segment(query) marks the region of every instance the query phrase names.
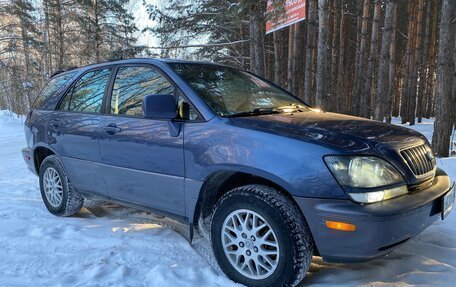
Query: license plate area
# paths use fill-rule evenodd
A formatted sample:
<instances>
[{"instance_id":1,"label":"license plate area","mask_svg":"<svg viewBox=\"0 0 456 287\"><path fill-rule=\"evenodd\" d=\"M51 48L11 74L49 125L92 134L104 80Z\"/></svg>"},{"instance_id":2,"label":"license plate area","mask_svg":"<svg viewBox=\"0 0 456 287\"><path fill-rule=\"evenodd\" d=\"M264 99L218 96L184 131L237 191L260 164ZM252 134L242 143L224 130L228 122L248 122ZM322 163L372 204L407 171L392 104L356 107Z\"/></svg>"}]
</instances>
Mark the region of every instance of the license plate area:
<instances>
[{"instance_id":1,"label":"license plate area","mask_svg":"<svg viewBox=\"0 0 456 287\"><path fill-rule=\"evenodd\" d=\"M454 183L451 189L447 194L442 197L442 208L441 215L443 221L449 214L453 208L455 199L455 186Z\"/></svg>"}]
</instances>

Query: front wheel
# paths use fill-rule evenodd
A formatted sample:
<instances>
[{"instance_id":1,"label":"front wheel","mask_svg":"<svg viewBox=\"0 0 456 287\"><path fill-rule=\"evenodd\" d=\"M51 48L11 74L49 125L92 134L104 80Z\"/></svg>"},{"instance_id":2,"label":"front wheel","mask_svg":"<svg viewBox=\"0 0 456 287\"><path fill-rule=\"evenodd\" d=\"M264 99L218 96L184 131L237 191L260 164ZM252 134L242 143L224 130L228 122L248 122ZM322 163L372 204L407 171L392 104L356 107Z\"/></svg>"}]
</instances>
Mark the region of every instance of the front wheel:
<instances>
[{"instance_id":1,"label":"front wheel","mask_svg":"<svg viewBox=\"0 0 456 287\"><path fill-rule=\"evenodd\" d=\"M273 188L262 185L247 185L234 189L223 195L217 203L213 213L211 225L211 237L214 253L222 270L234 281L250 286L295 286L304 278L311 262L313 251L313 240L307 224L293 204L278 191Z\"/></svg>"}]
</instances>

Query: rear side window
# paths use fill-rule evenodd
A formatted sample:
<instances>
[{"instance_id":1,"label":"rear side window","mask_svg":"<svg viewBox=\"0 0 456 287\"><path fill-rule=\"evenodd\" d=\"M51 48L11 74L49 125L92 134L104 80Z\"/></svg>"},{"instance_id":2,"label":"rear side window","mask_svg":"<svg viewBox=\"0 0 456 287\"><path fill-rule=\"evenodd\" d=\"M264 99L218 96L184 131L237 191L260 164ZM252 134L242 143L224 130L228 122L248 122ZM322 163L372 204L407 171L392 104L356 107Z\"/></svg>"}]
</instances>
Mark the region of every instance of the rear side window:
<instances>
[{"instance_id":1,"label":"rear side window","mask_svg":"<svg viewBox=\"0 0 456 287\"><path fill-rule=\"evenodd\" d=\"M119 68L114 84L111 101L111 114L117 114L135 116L142 116L142 101L144 96L152 94L174 94L174 88L172 84L155 69L150 67L137 66L139 67L123 67Z\"/></svg>"},{"instance_id":2,"label":"rear side window","mask_svg":"<svg viewBox=\"0 0 456 287\"><path fill-rule=\"evenodd\" d=\"M50 79L48 82L42 90L34 102L33 107L33 109L42 109L45 105L49 98L50 98L55 95L57 91L58 91L66 85L76 73L77 72L72 72L74 73L67 73L62 75L58 75Z\"/></svg>"},{"instance_id":3,"label":"rear side window","mask_svg":"<svg viewBox=\"0 0 456 287\"><path fill-rule=\"evenodd\" d=\"M104 93L110 77L110 69L102 69L100 70L90 71L80 78L65 96L60 106L60 110L80 112L97 113L101 112Z\"/></svg>"}]
</instances>

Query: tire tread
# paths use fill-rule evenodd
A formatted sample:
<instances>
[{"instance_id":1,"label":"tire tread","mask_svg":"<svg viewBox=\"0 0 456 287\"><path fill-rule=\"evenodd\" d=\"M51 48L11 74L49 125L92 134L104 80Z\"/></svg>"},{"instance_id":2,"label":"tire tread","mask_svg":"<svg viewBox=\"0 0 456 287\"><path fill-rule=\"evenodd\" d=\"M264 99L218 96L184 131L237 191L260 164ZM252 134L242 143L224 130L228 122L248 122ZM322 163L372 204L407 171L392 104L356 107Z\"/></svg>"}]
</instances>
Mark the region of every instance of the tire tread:
<instances>
[{"instance_id":1,"label":"tire tread","mask_svg":"<svg viewBox=\"0 0 456 287\"><path fill-rule=\"evenodd\" d=\"M290 281L283 286L285 287L298 285L304 278L310 266L313 253L313 239L309 228L303 216L298 210L294 203L279 191L273 187L257 184L251 184L232 189L223 195L219 200L213 209L212 216L214 215L218 207L224 204L225 201L234 196L240 195L247 196L253 196L263 201L280 212L285 223L291 231L291 236L294 243L295 254L294 261L294 271Z\"/></svg>"},{"instance_id":2,"label":"tire tread","mask_svg":"<svg viewBox=\"0 0 456 287\"><path fill-rule=\"evenodd\" d=\"M41 165L40 170L47 164L49 163L56 166L63 174L63 178L61 180L65 181L65 185L67 186L67 195L65 204L63 206L63 210L54 215L57 215L63 217L68 217L73 215L80 211L83 205L84 199L77 191L72 185L69 179L65 169L58 157L54 155L50 155L44 159Z\"/></svg>"}]
</instances>

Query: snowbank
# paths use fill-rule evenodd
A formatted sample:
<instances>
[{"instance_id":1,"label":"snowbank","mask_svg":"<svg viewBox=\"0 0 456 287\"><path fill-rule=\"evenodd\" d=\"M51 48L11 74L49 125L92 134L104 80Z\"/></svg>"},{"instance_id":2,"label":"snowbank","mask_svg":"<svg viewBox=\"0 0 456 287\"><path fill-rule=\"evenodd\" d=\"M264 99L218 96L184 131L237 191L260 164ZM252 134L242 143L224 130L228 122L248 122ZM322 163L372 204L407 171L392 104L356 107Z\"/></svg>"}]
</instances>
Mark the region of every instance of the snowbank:
<instances>
[{"instance_id":1,"label":"snowbank","mask_svg":"<svg viewBox=\"0 0 456 287\"><path fill-rule=\"evenodd\" d=\"M24 116L20 116L11 111L7 110L0 110L0 126L12 126L10 125L17 126L18 124L22 124L24 120Z\"/></svg>"}]
</instances>

